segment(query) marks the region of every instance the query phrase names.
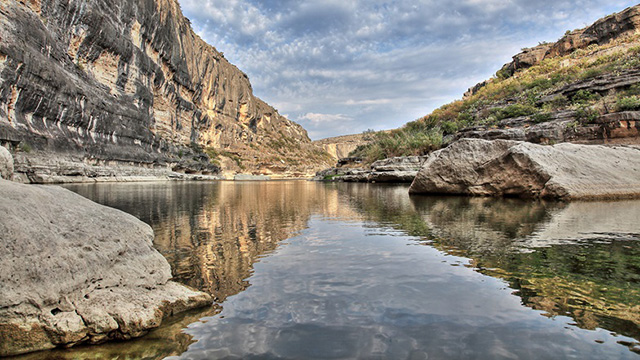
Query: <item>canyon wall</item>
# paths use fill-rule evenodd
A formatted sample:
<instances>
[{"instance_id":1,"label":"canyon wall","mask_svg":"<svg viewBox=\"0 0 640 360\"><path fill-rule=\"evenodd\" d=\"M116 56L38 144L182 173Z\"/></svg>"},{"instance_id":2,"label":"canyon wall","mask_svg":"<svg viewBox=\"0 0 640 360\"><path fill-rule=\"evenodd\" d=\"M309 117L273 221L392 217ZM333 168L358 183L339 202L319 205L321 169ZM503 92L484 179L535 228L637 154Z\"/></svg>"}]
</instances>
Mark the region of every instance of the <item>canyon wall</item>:
<instances>
[{"instance_id":1,"label":"canyon wall","mask_svg":"<svg viewBox=\"0 0 640 360\"><path fill-rule=\"evenodd\" d=\"M334 137L313 141L313 144L323 148L335 161L349 157L349 154L359 146L365 145L371 142L374 136L373 132L370 133L367 132L360 134L347 135Z\"/></svg>"},{"instance_id":2,"label":"canyon wall","mask_svg":"<svg viewBox=\"0 0 640 360\"><path fill-rule=\"evenodd\" d=\"M329 161L328 155L313 145L302 127L280 115L275 109L253 95L249 78L193 32L189 20L184 17L176 0L98 0L89 2L76 0L26 0L0 2L0 142L17 154L17 172L29 173L34 168L55 158L68 159L67 163L97 166L125 164L191 173L218 174L223 171L298 176L309 174Z\"/></svg>"}]
</instances>

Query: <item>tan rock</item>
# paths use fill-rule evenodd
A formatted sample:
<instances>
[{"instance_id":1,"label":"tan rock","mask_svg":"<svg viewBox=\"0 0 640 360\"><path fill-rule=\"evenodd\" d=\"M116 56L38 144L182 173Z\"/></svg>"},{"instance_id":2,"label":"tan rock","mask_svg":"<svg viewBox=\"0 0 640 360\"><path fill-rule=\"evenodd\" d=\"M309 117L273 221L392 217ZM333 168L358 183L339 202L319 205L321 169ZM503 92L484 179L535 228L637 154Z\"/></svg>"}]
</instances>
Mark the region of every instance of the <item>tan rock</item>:
<instances>
[{"instance_id":1,"label":"tan rock","mask_svg":"<svg viewBox=\"0 0 640 360\"><path fill-rule=\"evenodd\" d=\"M211 304L210 296L170 281L171 271L169 264L152 246L153 232L149 226L124 212L97 204L60 187L26 185L0 180L0 254L0 356L17 354L60 346L70 346L84 342L95 343L113 339L127 339L143 335L150 329L157 327L165 317L185 310Z\"/></svg>"},{"instance_id":2,"label":"tan rock","mask_svg":"<svg viewBox=\"0 0 640 360\"><path fill-rule=\"evenodd\" d=\"M16 159L16 175L31 182L40 182L39 177L29 176L41 166L49 167L49 161L39 154L47 154L49 158L70 157L77 160L76 167L89 162L126 164L144 169L165 168L185 174L215 175L224 172L244 172L256 174L271 171L277 175L294 177L313 173L330 165L330 156L312 144L305 129L279 114L277 110L254 95L248 76L224 58L223 54L196 35L181 11L177 0L126 1L120 0L99 0L86 2L81 6L60 6L56 0L36 1L3 1L0 16L0 80L8 95L1 99L0 140L27 143L33 150ZM43 181L85 181L83 174L65 176L64 169L52 167ZM48 39L46 57L42 52L42 39ZM122 177L119 165L110 179ZM224 161L225 154L232 154L232 161Z\"/></svg>"},{"instance_id":3,"label":"tan rock","mask_svg":"<svg viewBox=\"0 0 640 360\"><path fill-rule=\"evenodd\" d=\"M477 139L462 139L445 148L432 154L416 177L409 190L411 194L428 193L461 194L465 195L535 197L566 199L604 199L640 197L640 148L629 146L578 145L566 143L550 146L505 140L488 141Z\"/></svg>"},{"instance_id":4,"label":"tan rock","mask_svg":"<svg viewBox=\"0 0 640 360\"><path fill-rule=\"evenodd\" d=\"M339 136L313 141L313 144L323 149L336 161L341 159L348 158L350 153L360 146L366 145L372 141L374 135L366 133L356 134Z\"/></svg>"}]
</instances>

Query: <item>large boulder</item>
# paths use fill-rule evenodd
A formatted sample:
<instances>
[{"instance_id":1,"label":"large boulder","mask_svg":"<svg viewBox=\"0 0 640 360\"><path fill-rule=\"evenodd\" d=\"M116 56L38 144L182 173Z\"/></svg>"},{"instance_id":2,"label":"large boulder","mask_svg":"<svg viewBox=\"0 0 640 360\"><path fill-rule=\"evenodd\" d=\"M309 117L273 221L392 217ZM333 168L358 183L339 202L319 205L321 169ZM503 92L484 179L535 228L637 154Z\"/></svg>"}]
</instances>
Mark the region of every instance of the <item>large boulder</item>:
<instances>
[{"instance_id":1,"label":"large boulder","mask_svg":"<svg viewBox=\"0 0 640 360\"><path fill-rule=\"evenodd\" d=\"M566 143L550 146L507 140L462 139L441 150L435 152L430 156L410 187L410 193L460 194L465 195L535 197L562 199L608 199L640 197L640 148L631 146L615 146L581 145Z\"/></svg>"},{"instance_id":2,"label":"large boulder","mask_svg":"<svg viewBox=\"0 0 640 360\"><path fill-rule=\"evenodd\" d=\"M149 329L157 327L165 317L189 309L211 304L211 297L171 281L171 269L165 258L152 247L153 231L149 226L132 216L118 210L100 205L70 191L58 187L26 185L0 180L0 282L0 356L10 355L62 346L70 346L81 343L97 343L113 339L127 339L145 334Z\"/></svg>"},{"instance_id":3,"label":"large boulder","mask_svg":"<svg viewBox=\"0 0 640 360\"><path fill-rule=\"evenodd\" d=\"M0 179L12 180L11 179L13 175L14 167L14 163L13 158L10 152L4 147L0 146Z\"/></svg>"}]
</instances>

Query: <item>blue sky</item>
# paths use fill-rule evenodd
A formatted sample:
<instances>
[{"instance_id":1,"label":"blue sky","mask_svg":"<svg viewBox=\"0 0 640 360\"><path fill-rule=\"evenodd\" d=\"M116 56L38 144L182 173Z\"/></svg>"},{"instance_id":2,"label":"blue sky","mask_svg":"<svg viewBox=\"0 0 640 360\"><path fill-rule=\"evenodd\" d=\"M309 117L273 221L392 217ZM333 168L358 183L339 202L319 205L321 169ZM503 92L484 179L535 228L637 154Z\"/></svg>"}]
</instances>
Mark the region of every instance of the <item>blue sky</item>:
<instances>
[{"instance_id":1,"label":"blue sky","mask_svg":"<svg viewBox=\"0 0 640 360\"><path fill-rule=\"evenodd\" d=\"M633 1L495 0L421 1L369 0L265 0L179 0L185 16L191 20L194 30L206 41L225 54L226 58L249 75L255 94L278 109L280 113L304 126L312 139L363 132L368 129L378 130L396 128L427 114L435 108L461 97L468 88L488 78L522 48L536 45L542 41L556 41L567 30L585 27L599 18L637 3Z\"/></svg>"}]
</instances>

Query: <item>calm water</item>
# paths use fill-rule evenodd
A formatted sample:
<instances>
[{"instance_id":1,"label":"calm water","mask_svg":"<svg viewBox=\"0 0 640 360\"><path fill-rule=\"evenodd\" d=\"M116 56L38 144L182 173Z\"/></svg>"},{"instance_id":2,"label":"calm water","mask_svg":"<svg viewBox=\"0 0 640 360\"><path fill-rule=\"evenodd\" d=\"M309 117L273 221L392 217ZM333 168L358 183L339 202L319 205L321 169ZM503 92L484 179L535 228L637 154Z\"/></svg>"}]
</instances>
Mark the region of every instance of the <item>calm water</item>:
<instances>
[{"instance_id":1,"label":"calm water","mask_svg":"<svg viewBox=\"0 0 640 360\"><path fill-rule=\"evenodd\" d=\"M556 203L502 199L408 197L407 187L393 185L292 182L165 183L76 185L67 187L100 203L119 208L152 225L156 234L155 246L169 260L176 280L215 295L219 306L181 316L141 340L36 354L40 358L164 358L178 359L255 358L280 359L613 359L638 358L640 331L640 201Z\"/></svg>"}]
</instances>

